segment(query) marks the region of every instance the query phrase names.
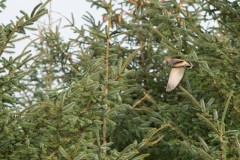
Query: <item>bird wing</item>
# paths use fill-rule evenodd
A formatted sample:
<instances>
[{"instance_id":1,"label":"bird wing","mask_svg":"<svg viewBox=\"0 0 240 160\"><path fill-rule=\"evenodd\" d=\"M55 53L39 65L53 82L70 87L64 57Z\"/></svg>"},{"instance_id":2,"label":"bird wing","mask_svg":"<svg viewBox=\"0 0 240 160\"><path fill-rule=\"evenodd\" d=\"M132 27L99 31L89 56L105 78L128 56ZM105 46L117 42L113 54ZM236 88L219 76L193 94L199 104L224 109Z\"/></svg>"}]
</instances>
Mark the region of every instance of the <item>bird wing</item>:
<instances>
[{"instance_id":1,"label":"bird wing","mask_svg":"<svg viewBox=\"0 0 240 160\"><path fill-rule=\"evenodd\" d=\"M178 85L182 78L184 74L185 68L186 67L181 67L177 68L172 68L170 73L167 86L166 91L168 92L172 90Z\"/></svg>"}]
</instances>

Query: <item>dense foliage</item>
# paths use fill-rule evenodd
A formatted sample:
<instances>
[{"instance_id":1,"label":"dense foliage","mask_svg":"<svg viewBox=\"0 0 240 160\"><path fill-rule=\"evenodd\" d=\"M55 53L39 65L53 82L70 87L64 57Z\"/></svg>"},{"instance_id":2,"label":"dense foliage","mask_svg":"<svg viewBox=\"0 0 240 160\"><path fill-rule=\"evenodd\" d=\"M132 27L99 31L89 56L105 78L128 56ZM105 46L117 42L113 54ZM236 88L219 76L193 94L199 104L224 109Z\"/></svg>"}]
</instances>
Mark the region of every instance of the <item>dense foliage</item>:
<instances>
[{"instance_id":1,"label":"dense foliage","mask_svg":"<svg viewBox=\"0 0 240 160\"><path fill-rule=\"evenodd\" d=\"M92 7L105 10L102 21L96 22L94 15L87 13L83 18L86 22L86 26L75 26L74 17L68 19L69 25L65 26L73 30L75 36L67 41L61 37L61 29L47 26L38 30L39 37L26 46L24 50L14 58L10 55L16 42L29 37L25 30L35 30L33 24L41 17L47 13L46 7L49 1L36 6L30 14L21 11L22 16L15 22L0 26L0 153L0 159L117 159L163 159L201 159L206 160L222 159L238 159L240 155L240 89L239 85L240 79L239 61L240 57L240 6L237 1L217 0L194 0L177 2L173 0L154 0L150 1L138 0L112 1L96 0L88 0ZM164 60L165 56L178 57L190 61L193 65L193 69L187 69L184 77L177 88L170 92L165 92L169 73L171 68ZM0 1L0 7L4 9L6 1ZM215 25L205 26L209 23Z\"/></svg>"}]
</instances>

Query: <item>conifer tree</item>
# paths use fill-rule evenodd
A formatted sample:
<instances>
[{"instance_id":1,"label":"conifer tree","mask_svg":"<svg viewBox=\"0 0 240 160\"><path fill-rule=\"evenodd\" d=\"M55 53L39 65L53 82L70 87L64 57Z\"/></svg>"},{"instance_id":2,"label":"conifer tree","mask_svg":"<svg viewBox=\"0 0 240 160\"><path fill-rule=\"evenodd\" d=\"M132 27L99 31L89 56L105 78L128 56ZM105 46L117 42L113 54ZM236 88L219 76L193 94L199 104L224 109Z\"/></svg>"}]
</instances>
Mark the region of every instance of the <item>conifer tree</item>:
<instances>
[{"instance_id":1,"label":"conifer tree","mask_svg":"<svg viewBox=\"0 0 240 160\"><path fill-rule=\"evenodd\" d=\"M17 58L6 59L2 53L12 51L8 49L17 40L14 35L25 33L31 24L47 12L44 8L48 2L36 6L30 16L22 10L23 18L19 18L17 23L1 26L1 41L0 45L1 61L1 106L0 155L1 159L132 159L204 159L219 159L223 160L240 158L239 116L240 110L239 93L240 89L238 85L240 75L239 68L239 34L240 7L237 1L196 1L155 0L151 1L137 0L116 1L88 0L92 7L104 9L103 19L97 23L91 12L82 17L86 22L86 26L75 26L74 17L67 19L69 23L68 27L72 29L76 36L66 42L61 37L61 30L59 26L55 28L44 28L39 31L40 41L32 41L35 56L29 56L28 46ZM170 92L166 92L166 86L171 68L164 60L166 56L179 58L190 61L194 68L186 70L184 77L176 89ZM202 21L217 24L210 27L203 26ZM31 96L20 96L19 93L26 93ZM30 65L32 69L26 69Z\"/></svg>"}]
</instances>

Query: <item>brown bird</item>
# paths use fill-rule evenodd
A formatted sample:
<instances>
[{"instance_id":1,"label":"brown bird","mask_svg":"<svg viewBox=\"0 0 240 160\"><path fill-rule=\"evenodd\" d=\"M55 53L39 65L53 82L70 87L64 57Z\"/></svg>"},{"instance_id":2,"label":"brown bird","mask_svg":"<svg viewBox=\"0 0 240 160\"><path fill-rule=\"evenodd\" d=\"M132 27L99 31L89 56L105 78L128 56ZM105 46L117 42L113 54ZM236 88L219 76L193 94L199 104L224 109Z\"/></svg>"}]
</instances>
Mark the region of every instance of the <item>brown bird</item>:
<instances>
[{"instance_id":1,"label":"brown bird","mask_svg":"<svg viewBox=\"0 0 240 160\"><path fill-rule=\"evenodd\" d=\"M193 65L189 62L181 59L175 59L168 57L165 58L165 59L172 67L169 77L167 86L166 90L167 92L171 91L178 85L182 78L184 74L185 68L186 67L192 68Z\"/></svg>"}]
</instances>

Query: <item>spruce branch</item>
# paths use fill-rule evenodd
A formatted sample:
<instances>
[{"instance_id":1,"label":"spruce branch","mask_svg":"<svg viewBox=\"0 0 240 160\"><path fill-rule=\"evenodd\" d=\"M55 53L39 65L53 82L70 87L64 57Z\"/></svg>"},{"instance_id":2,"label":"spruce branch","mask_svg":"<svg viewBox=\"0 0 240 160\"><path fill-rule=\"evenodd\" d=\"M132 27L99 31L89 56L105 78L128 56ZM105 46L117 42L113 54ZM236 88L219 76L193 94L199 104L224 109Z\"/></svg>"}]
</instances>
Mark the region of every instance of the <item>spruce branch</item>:
<instances>
[{"instance_id":1,"label":"spruce branch","mask_svg":"<svg viewBox=\"0 0 240 160\"><path fill-rule=\"evenodd\" d=\"M179 51L173 46L174 45L170 43L167 37L160 32L152 26L149 25L148 27L150 31L154 32L160 37L163 39L163 42L161 42L165 44L168 49L169 47L169 50L173 53L177 54Z\"/></svg>"},{"instance_id":2,"label":"spruce branch","mask_svg":"<svg viewBox=\"0 0 240 160\"><path fill-rule=\"evenodd\" d=\"M214 125L211 121L210 123L210 120L201 114L197 113L196 114L200 120L202 120L206 125L207 126L211 129L217 134L219 135L219 131Z\"/></svg>"},{"instance_id":3,"label":"spruce branch","mask_svg":"<svg viewBox=\"0 0 240 160\"><path fill-rule=\"evenodd\" d=\"M123 73L129 64L131 62L138 52L139 51L141 51L143 49L144 45L141 45L143 46L139 46L141 47L137 49L130 54L126 59L122 65L122 66L119 67L119 70L117 74L113 79L113 81L115 81L119 79L121 74Z\"/></svg>"},{"instance_id":4,"label":"spruce branch","mask_svg":"<svg viewBox=\"0 0 240 160\"><path fill-rule=\"evenodd\" d=\"M193 106L198 108L201 109L199 102L197 102L197 100L185 89L181 86L179 86L180 90L184 92L187 97L190 98L194 105Z\"/></svg>"},{"instance_id":5,"label":"spruce branch","mask_svg":"<svg viewBox=\"0 0 240 160\"><path fill-rule=\"evenodd\" d=\"M224 138L225 136L225 121L224 123L225 119L227 110L229 106L229 104L234 92L232 91L231 91L228 96L228 98L225 104L224 110L222 115L220 129L219 137L221 152L221 160L225 160L226 158L226 143Z\"/></svg>"}]
</instances>

